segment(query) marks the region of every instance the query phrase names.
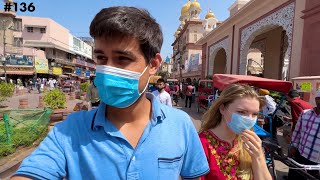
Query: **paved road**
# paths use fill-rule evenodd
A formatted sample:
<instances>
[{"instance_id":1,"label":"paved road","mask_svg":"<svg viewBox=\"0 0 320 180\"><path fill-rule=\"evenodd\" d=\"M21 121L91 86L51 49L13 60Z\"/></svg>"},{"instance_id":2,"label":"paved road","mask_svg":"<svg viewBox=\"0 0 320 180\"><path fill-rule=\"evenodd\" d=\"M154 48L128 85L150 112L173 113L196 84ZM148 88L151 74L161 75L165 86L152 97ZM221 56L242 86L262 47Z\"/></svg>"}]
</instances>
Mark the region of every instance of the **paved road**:
<instances>
[{"instance_id":1,"label":"paved road","mask_svg":"<svg viewBox=\"0 0 320 180\"><path fill-rule=\"evenodd\" d=\"M14 94L14 96L8 99L2 103L5 106L7 106L14 109L18 109L19 105L19 99L26 98L28 99L29 108L31 109L39 107L38 106L39 100L39 96L44 96L44 93L39 94L36 90L35 90L30 93L29 94L25 88L23 95ZM74 99L76 100L67 100L67 109L72 111L77 102L82 102L82 100Z\"/></svg>"}]
</instances>

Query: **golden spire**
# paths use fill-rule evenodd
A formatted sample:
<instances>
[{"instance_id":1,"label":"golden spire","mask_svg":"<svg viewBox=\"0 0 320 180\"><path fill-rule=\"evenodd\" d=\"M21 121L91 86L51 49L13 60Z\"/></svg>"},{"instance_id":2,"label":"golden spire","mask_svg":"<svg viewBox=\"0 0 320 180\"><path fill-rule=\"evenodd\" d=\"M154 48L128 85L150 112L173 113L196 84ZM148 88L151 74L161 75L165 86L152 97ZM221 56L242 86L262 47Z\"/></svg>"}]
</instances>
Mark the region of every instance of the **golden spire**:
<instances>
[{"instance_id":1,"label":"golden spire","mask_svg":"<svg viewBox=\"0 0 320 180\"><path fill-rule=\"evenodd\" d=\"M195 0L191 3L190 8L198 9L202 9L200 7L200 3L196 0Z\"/></svg>"},{"instance_id":2,"label":"golden spire","mask_svg":"<svg viewBox=\"0 0 320 180\"><path fill-rule=\"evenodd\" d=\"M216 18L214 14L211 10L211 9L208 10L210 11L206 14L205 19L214 18Z\"/></svg>"},{"instance_id":3,"label":"golden spire","mask_svg":"<svg viewBox=\"0 0 320 180\"><path fill-rule=\"evenodd\" d=\"M187 0L189 1L185 4L183 6L181 10L181 15L188 15L188 12L191 4L190 0Z\"/></svg>"}]
</instances>

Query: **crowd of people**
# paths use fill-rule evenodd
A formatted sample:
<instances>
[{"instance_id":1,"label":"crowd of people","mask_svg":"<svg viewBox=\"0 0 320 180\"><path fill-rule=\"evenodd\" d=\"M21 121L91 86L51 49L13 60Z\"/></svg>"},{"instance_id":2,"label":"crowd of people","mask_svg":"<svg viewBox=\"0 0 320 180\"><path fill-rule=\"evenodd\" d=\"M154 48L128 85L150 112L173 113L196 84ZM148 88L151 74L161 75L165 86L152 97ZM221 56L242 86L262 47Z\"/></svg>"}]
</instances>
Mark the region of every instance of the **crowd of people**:
<instances>
[{"instance_id":1,"label":"crowd of people","mask_svg":"<svg viewBox=\"0 0 320 180\"><path fill-rule=\"evenodd\" d=\"M150 15L147 11L133 7L118 6L103 9L95 16L90 26L90 34L95 40L95 54L97 58L96 77L92 79L91 94L87 100L93 104L99 102L98 107L88 111L77 112L70 115L63 121L57 124L34 152L23 161L12 180L27 179L170 179L177 179L181 176L184 179L223 180L227 179L260 180L272 180L267 166L261 140L252 130L261 109L264 104L256 91L248 85L234 84L223 90L219 97L204 115L204 124L198 133L189 115L182 111L172 107L172 102L170 94L177 96L182 88L177 84L168 93L164 79L158 79L156 92L146 93L150 76L154 75L160 67L162 60L160 54L163 38L160 26ZM316 97L317 107L313 109L303 111L299 117L292 136L292 154L299 152L301 156L315 163L319 163L320 152L319 148L320 110L320 95ZM194 90L193 84L188 84L185 89L186 102L185 107L191 107L192 98Z\"/></svg>"}]
</instances>

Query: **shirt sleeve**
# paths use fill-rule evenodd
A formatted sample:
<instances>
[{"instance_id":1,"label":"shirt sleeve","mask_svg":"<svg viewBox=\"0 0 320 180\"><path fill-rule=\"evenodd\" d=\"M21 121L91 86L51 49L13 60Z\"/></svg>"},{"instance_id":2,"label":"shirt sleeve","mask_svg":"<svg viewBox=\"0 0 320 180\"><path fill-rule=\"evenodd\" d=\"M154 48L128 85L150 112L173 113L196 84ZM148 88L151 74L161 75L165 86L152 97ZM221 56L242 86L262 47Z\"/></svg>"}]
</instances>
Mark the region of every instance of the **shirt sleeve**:
<instances>
[{"instance_id":1,"label":"shirt sleeve","mask_svg":"<svg viewBox=\"0 0 320 180\"><path fill-rule=\"evenodd\" d=\"M302 117L303 113L302 113L299 118L296 125L292 135L291 141L291 145L294 147L298 148L299 146L301 135L300 133L302 128Z\"/></svg>"},{"instance_id":2,"label":"shirt sleeve","mask_svg":"<svg viewBox=\"0 0 320 180\"><path fill-rule=\"evenodd\" d=\"M187 148L184 156L184 160L181 171L181 176L186 179L190 179L197 178L203 176L209 172L209 168L207 159L205 154L197 132L189 116L189 128L187 128L188 136Z\"/></svg>"},{"instance_id":3,"label":"shirt sleeve","mask_svg":"<svg viewBox=\"0 0 320 180\"><path fill-rule=\"evenodd\" d=\"M29 156L25 159L23 161L18 170L14 176L19 176L28 177L34 179L50 179L52 180L61 179L66 176L66 161L63 149L60 143L58 138L59 134L57 124L35 151Z\"/></svg>"},{"instance_id":4,"label":"shirt sleeve","mask_svg":"<svg viewBox=\"0 0 320 180\"><path fill-rule=\"evenodd\" d=\"M276 109L277 104L274 102L273 98L267 95L266 98L266 102L267 104L266 105L268 110L268 114L273 113Z\"/></svg>"},{"instance_id":5,"label":"shirt sleeve","mask_svg":"<svg viewBox=\"0 0 320 180\"><path fill-rule=\"evenodd\" d=\"M166 102L167 100L166 104L171 107L172 107L172 102L170 94L167 94Z\"/></svg>"}]
</instances>

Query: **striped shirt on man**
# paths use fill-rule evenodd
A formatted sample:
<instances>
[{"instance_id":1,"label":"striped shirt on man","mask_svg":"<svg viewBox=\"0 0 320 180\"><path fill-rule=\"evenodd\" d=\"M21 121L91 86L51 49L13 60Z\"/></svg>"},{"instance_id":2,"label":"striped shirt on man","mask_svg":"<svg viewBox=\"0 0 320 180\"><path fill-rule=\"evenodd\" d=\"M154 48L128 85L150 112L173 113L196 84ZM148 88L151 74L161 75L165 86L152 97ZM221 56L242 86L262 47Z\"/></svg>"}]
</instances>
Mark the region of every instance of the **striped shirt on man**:
<instances>
[{"instance_id":1,"label":"striped shirt on man","mask_svg":"<svg viewBox=\"0 0 320 180\"><path fill-rule=\"evenodd\" d=\"M316 113L315 109L311 109L307 110L304 110L301 114L298 120L293 133L291 145L294 147L298 148L299 151L302 156L311 161L315 163L320 163L320 114Z\"/></svg>"}]
</instances>

